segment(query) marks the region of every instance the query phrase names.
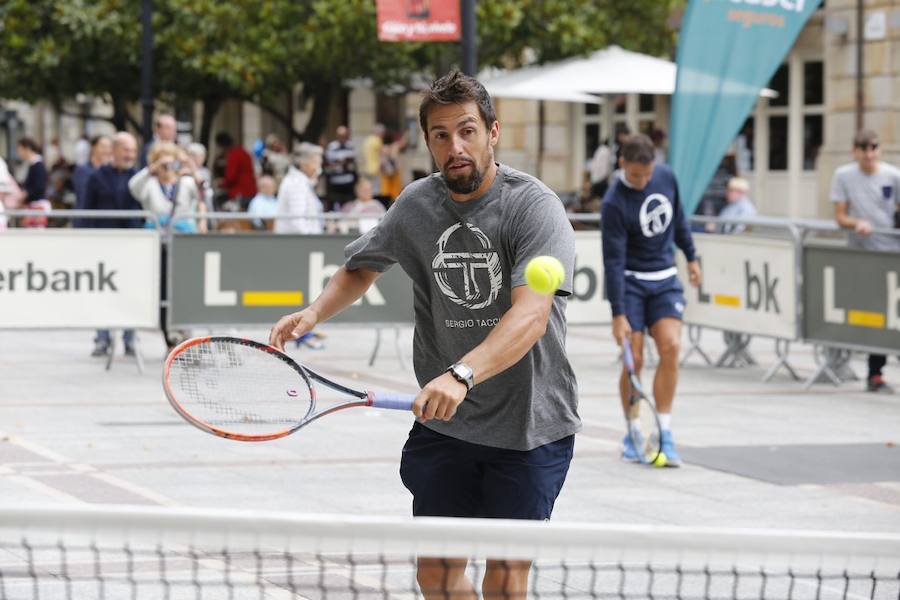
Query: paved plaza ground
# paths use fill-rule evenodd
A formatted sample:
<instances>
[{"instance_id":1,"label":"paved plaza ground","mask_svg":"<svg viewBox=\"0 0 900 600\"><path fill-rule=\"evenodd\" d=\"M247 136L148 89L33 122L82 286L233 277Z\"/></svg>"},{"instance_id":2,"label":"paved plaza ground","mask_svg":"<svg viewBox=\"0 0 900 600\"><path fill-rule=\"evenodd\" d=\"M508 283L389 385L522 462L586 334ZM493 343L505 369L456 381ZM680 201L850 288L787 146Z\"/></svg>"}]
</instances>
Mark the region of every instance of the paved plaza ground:
<instances>
[{"instance_id":1,"label":"paved plaza ground","mask_svg":"<svg viewBox=\"0 0 900 600\"><path fill-rule=\"evenodd\" d=\"M166 402L160 382L164 348L159 333L141 333L145 372L139 373L134 359L117 358L110 370L90 355L91 331L3 331L0 336L0 499L12 504L113 503L278 510L318 513L408 515L411 501L398 476L399 455L412 419L408 415L368 409L351 410L327 417L287 439L254 445L211 437L182 422ZM682 373L672 425L687 463L682 469L652 469L619 462L617 449L624 430L616 393L617 351L607 327L571 327L567 347L578 378L584 430L577 438L575 458L553 520L900 532L900 396L863 393L862 381L817 384L806 390L782 370L767 384L760 379L775 358L772 340L755 339L750 347L759 367L712 369L692 355ZM413 392L417 386L409 363L412 331L401 329L398 356L389 330L373 368L367 366L375 340L374 330L324 327L327 348L290 350L326 375L358 386ZM792 346L791 363L803 377L816 369L810 346ZM713 358L724 350L719 333L704 332L703 347ZM900 385L900 363L892 356L886 371L888 380ZM864 355L850 362L856 374L865 375ZM247 336L264 340L263 330L247 330Z\"/></svg>"}]
</instances>

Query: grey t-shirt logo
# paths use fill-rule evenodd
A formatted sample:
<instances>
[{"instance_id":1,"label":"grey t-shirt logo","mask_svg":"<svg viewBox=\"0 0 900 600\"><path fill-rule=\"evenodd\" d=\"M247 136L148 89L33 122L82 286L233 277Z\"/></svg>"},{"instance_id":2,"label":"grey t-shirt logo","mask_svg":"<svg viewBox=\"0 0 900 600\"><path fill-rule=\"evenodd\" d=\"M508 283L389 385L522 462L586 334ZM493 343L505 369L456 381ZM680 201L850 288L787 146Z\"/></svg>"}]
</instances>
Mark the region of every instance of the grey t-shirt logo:
<instances>
[{"instance_id":1,"label":"grey t-shirt logo","mask_svg":"<svg viewBox=\"0 0 900 600\"><path fill-rule=\"evenodd\" d=\"M470 223L465 224L471 234L461 230L462 223L455 223L446 229L438 239L436 253L433 259L432 266L435 279L441 292L454 303L470 309L480 309L490 306L498 297L502 286L503 278L500 257L483 231ZM464 241L466 237L477 239L484 252L448 251L448 245L452 248L465 247ZM490 287L485 294L485 286Z\"/></svg>"}]
</instances>

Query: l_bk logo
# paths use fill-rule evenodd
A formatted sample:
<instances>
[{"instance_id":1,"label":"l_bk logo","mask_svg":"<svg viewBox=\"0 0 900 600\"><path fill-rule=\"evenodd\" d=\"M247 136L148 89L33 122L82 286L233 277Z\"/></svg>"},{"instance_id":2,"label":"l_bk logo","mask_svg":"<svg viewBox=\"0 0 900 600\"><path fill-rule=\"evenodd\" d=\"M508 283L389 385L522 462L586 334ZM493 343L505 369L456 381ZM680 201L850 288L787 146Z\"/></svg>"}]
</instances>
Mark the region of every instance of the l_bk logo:
<instances>
[{"instance_id":1,"label":"l_bk logo","mask_svg":"<svg viewBox=\"0 0 900 600\"><path fill-rule=\"evenodd\" d=\"M884 313L880 312L841 307L837 306L836 297L836 274L834 266L824 266L823 271L823 292L822 296L824 321L828 323L878 329L891 329L900 331L900 283L898 283L898 273L894 271L887 271L886 276L886 309Z\"/></svg>"},{"instance_id":2,"label":"l_bk logo","mask_svg":"<svg viewBox=\"0 0 900 600\"><path fill-rule=\"evenodd\" d=\"M702 304L712 304L729 307L738 308L742 306L749 310L775 313L780 315L781 311L778 303L777 288L780 278L771 276L768 262L762 263L762 273L753 270L750 261L744 261L745 294L742 299L739 295L719 293L710 293L704 289L705 282L698 289L698 302ZM702 263L702 257L698 256L697 260Z\"/></svg>"},{"instance_id":3,"label":"l_bk logo","mask_svg":"<svg viewBox=\"0 0 900 600\"><path fill-rule=\"evenodd\" d=\"M221 252L215 251L204 252L204 284L203 289L204 305L212 307L238 306L238 290L222 289L222 259ZM240 304L244 306L260 307L267 306L302 306L304 302L303 290L241 290ZM324 252L311 252L309 256L308 271L309 275L308 282L309 298L314 299L320 295L328 279L336 273L341 265L325 263ZM382 306L387 303L377 285L373 283L366 292L363 298L358 299L353 305L361 305L364 298L371 306Z\"/></svg>"}]
</instances>

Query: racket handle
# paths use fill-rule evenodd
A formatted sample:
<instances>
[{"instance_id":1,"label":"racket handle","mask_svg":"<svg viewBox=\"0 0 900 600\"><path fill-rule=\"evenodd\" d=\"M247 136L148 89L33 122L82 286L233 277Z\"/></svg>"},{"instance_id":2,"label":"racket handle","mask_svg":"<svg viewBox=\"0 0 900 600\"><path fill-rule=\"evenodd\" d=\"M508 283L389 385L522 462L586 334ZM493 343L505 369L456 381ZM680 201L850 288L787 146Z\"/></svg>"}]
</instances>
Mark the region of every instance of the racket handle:
<instances>
[{"instance_id":1,"label":"racket handle","mask_svg":"<svg viewBox=\"0 0 900 600\"><path fill-rule=\"evenodd\" d=\"M632 351L630 343L627 338L623 340L622 346L623 352L623 359L626 367L628 371L634 371L634 360Z\"/></svg>"},{"instance_id":2,"label":"racket handle","mask_svg":"<svg viewBox=\"0 0 900 600\"><path fill-rule=\"evenodd\" d=\"M378 408L398 410L411 411L416 395L412 394L408 394L388 392L372 393L372 401L371 406Z\"/></svg>"}]
</instances>

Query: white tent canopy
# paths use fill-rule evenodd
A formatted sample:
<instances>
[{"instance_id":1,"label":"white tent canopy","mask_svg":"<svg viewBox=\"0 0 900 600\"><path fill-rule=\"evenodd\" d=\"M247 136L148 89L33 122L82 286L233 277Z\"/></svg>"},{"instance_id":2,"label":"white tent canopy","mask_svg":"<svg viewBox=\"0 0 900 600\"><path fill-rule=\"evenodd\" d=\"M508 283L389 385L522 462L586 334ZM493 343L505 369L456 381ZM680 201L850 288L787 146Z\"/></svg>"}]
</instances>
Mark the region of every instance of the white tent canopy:
<instances>
[{"instance_id":1,"label":"white tent canopy","mask_svg":"<svg viewBox=\"0 0 900 600\"><path fill-rule=\"evenodd\" d=\"M577 91L568 86L553 88L546 87L541 81L541 76L548 66L530 66L511 71L505 71L494 69L483 71L478 78L493 97L502 98L559 101L581 103L597 104L603 101L599 97Z\"/></svg>"},{"instance_id":2,"label":"white tent canopy","mask_svg":"<svg viewBox=\"0 0 900 600\"><path fill-rule=\"evenodd\" d=\"M498 73L489 71L482 74L482 81L488 91L495 97L527 98L531 99L599 103L599 99L592 95L635 93L657 95L672 95L675 90L677 66L671 61L625 50L617 46L611 46L585 57L577 57L543 65L526 67L516 70ZM776 94L770 90L763 90L761 95L771 97Z\"/></svg>"}]
</instances>

